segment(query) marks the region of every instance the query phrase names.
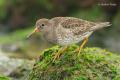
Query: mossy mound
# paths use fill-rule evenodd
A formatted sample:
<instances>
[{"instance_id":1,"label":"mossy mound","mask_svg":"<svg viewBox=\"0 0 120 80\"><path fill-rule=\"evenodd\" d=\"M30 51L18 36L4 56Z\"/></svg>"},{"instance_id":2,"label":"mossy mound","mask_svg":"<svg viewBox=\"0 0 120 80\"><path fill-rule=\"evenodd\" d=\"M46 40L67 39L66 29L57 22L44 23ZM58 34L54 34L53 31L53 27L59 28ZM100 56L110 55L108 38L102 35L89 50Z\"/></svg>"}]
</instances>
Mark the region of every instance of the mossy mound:
<instances>
[{"instance_id":1,"label":"mossy mound","mask_svg":"<svg viewBox=\"0 0 120 80\"><path fill-rule=\"evenodd\" d=\"M60 49L60 47L58 46L53 47L44 51L41 55L39 59L34 66L34 67L29 76L29 79L27 80L120 80L120 56L117 55L102 49L98 48L87 48L83 49L79 56L73 51L79 46L74 46L76 45L69 47L69 49L61 55L59 59L58 59L53 62L53 54L51 53L54 53Z\"/></svg>"}]
</instances>

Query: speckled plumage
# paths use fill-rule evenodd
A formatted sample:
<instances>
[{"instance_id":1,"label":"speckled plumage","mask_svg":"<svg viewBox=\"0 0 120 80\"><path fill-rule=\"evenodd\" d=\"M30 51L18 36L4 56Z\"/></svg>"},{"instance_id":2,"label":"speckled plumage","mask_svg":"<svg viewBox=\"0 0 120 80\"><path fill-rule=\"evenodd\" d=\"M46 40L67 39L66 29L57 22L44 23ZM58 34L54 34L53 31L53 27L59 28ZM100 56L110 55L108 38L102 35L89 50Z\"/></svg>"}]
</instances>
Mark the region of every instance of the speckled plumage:
<instances>
[{"instance_id":1,"label":"speckled plumage","mask_svg":"<svg viewBox=\"0 0 120 80\"><path fill-rule=\"evenodd\" d=\"M78 18L70 17L54 17L56 18L48 19L41 19L36 22L36 27L40 28L41 32L43 36L48 42L53 42L51 43L58 44L64 46L64 45L68 45L80 42L82 40L86 37L90 36L92 32L98 29L105 27L110 26L110 23L109 22L97 23L84 20ZM39 26L42 24L46 25L42 28Z\"/></svg>"}]
</instances>

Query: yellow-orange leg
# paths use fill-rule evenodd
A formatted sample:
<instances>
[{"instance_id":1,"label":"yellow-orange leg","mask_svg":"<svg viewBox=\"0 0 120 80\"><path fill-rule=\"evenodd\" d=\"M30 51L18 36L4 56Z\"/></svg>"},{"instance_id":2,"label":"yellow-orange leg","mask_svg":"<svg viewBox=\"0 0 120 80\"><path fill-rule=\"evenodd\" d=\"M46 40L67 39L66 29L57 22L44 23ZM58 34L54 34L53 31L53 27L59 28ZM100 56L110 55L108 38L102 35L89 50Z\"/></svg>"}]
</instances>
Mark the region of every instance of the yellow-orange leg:
<instances>
[{"instance_id":1,"label":"yellow-orange leg","mask_svg":"<svg viewBox=\"0 0 120 80\"><path fill-rule=\"evenodd\" d=\"M61 54L65 52L68 48L68 46L64 47L63 47L56 53L54 53L55 55L53 59L53 63L57 58L59 58Z\"/></svg>"},{"instance_id":2,"label":"yellow-orange leg","mask_svg":"<svg viewBox=\"0 0 120 80\"><path fill-rule=\"evenodd\" d=\"M79 53L77 54L79 55L81 51L84 46L88 41L88 37L84 38L84 39L82 43L79 48L74 51Z\"/></svg>"}]
</instances>

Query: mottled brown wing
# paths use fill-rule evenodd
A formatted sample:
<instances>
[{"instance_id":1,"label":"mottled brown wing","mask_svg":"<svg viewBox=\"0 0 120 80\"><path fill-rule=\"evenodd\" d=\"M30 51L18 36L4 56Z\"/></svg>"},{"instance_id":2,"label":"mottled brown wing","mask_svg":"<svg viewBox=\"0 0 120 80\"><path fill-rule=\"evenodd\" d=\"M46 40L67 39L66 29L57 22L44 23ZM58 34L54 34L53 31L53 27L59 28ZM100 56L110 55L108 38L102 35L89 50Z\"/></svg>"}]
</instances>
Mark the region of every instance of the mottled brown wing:
<instances>
[{"instance_id":1,"label":"mottled brown wing","mask_svg":"<svg viewBox=\"0 0 120 80\"><path fill-rule=\"evenodd\" d=\"M64 19L61 23L61 25L63 28L70 29L73 33L74 35L78 35L91 30L89 29L97 24L95 24L95 23L87 21L81 19L73 18L69 18L65 20Z\"/></svg>"},{"instance_id":2,"label":"mottled brown wing","mask_svg":"<svg viewBox=\"0 0 120 80\"><path fill-rule=\"evenodd\" d=\"M70 19L72 17L55 17L53 18L49 21L54 22L54 27L57 27L61 22L67 20L65 19Z\"/></svg>"}]
</instances>

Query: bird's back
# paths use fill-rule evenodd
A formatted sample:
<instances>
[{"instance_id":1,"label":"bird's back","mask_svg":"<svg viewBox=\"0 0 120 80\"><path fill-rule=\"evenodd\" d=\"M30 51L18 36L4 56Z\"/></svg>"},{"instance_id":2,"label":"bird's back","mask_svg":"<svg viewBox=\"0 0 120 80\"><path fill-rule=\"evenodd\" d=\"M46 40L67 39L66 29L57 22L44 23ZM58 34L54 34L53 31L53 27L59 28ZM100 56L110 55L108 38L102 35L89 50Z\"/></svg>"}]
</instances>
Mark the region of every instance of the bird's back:
<instances>
[{"instance_id":1,"label":"bird's back","mask_svg":"<svg viewBox=\"0 0 120 80\"><path fill-rule=\"evenodd\" d=\"M70 17L57 17L53 18L49 21L52 21L54 23L54 27L59 27L57 26L62 27L66 29L72 29L75 34L77 34L87 31L89 31L91 27L95 26L96 24L96 23L84 20L78 18Z\"/></svg>"}]
</instances>

